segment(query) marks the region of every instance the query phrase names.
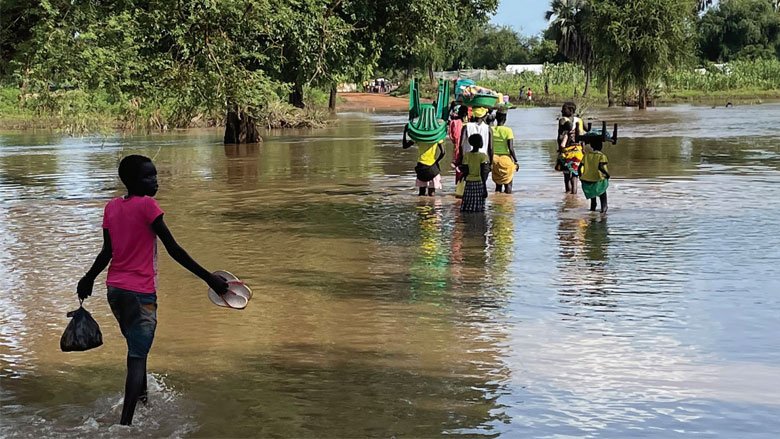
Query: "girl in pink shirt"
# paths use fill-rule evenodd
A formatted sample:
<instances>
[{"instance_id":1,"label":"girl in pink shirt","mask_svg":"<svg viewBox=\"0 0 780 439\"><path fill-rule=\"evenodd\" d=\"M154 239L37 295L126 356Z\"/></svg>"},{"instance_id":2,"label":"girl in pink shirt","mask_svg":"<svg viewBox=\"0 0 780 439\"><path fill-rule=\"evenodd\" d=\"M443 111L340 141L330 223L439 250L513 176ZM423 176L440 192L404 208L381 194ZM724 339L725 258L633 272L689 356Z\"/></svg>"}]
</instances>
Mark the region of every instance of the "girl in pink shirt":
<instances>
[{"instance_id":1,"label":"girl in pink shirt","mask_svg":"<svg viewBox=\"0 0 780 439\"><path fill-rule=\"evenodd\" d=\"M156 313L157 269L157 238L159 238L172 258L204 281L217 293L224 294L228 287L225 280L210 273L193 260L181 246L176 242L163 219L164 213L153 197L158 189L156 168L148 157L133 155L124 158L120 163L118 173L128 192L126 196L109 201L104 209L103 228L103 247L91 268L78 283L77 292L79 299L83 300L91 295L95 279L108 265L107 288L107 299L117 320L128 347L125 394L120 424L131 425L136 404L139 399L145 404L147 400L146 377L146 360L152 344L157 323Z\"/></svg>"}]
</instances>

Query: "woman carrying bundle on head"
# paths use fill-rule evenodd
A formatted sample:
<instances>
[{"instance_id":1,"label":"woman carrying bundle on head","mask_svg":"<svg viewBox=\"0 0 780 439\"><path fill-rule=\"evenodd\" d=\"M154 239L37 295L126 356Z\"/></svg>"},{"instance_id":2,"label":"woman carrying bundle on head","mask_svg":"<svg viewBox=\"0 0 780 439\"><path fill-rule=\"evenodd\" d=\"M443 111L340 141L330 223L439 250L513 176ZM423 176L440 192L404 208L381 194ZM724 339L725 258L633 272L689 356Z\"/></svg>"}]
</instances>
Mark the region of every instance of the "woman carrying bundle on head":
<instances>
[{"instance_id":1,"label":"woman carrying bundle on head","mask_svg":"<svg viewBox=\"0 0 780 439\"><path fill-rule=\"evenodd\" d=\"M583 158L583 151L581 143L577 141L577 136L585 133L583 122L581 118L574 116L576 109L576 105L572 102L567 102L562 105L561 116L558 125L557 147L558 154L555 169L563 173L566 193L576 194L577 190L579 173L579 165Z\"/></svg>"},{"instance_id":2,"label":"woman carrying bundle on head","mask_svg":"<svg viewBox=\"0 0 780 439\"><path fill-rule=\"evenodd\" d=\"M499 109L496 118L497 126L492 127L493 143L492 178L496 186L496 192L504 192L507 194L512 194L514 173L519 169L517 158L513 146L514 135L512 129L505 125L507 117L506 109Z\"/></svg>"}]
</instances>

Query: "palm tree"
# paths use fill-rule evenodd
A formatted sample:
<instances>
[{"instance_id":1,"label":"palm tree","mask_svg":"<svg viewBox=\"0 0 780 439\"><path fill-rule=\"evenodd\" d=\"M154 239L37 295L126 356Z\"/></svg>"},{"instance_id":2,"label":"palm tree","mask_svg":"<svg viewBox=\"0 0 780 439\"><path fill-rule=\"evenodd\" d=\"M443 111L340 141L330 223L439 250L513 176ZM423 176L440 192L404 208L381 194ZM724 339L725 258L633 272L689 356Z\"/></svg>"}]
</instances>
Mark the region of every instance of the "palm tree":
<instances>
[{"instance_id":1,"label":"palm tree","mask_svg":"<svg viewBox=\"0 0 780 439\"><path fill-rule=\"evenodd\" d=\"M585 69L586 75L586 81L583 96L587 95L592 75L593 59L593 53L591 45L585 32L584 25L588 17L589 12L587 0L553 0L549 9L545 15L545 19L550 22L550 30L555 39L562 54L571 60L582 65Z\"/></svg>"}]
</instances>

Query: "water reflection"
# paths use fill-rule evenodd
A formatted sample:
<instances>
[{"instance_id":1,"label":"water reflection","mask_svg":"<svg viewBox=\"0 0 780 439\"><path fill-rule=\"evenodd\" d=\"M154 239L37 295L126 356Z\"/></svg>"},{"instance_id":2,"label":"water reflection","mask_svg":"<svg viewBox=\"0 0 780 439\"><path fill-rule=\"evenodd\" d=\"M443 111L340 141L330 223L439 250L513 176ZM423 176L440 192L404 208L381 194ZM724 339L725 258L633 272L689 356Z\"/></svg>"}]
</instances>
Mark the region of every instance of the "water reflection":
<instances>
[{"instance_id":1,"label":"water reflection","mask_svg":"<svg viewBox=\"0 0 780 439\"><path fill-rule=\"evenodd\" d=\"M258 176L258 167L260 144L233 144L224 146L225 154L227 158L227 182L232 185L252 185L257 182Z\"/></svg>"},{"instance_id":2,"label":"water reflection","mask_svg":"<svg viewBox=\"0 0 780 439\"><path fill-rule=\"evenodd\" d=\"M442 201L437 198L430 204L424 202L417 206L419 234L419 247L410 267L410 276L412 300L436 300L436 297L441 295L448 290L447 274L449 269L449 258L443 225Z\"/></svg>"}]
</instances>

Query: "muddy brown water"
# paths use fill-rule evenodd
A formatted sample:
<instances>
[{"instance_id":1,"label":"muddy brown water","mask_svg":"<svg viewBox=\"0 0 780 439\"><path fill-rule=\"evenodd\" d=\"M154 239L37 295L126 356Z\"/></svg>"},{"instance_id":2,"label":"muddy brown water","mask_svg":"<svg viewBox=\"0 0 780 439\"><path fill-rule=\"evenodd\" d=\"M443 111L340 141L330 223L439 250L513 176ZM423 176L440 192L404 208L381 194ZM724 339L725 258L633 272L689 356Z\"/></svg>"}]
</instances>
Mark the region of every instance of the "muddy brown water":
<instances>
[{"instance_id":1,"label":"muddy brown water","mask_svg":"<svg viewBox=\"0 0 780 439\"><path fill-rule=\"evenodd\" d=\"M485 215L462 217L453 198L453 175L445 174L445 191L433 199L414 197L414 150L403 151L398 144L403 114L341 114L342 124L319 131L268 133L264 145L223 146L217 131L195 131L151 136L75 138L29 132L0 134L0 415L0 436L11 437L616 437L777 437L780 411L780 195L780 104L729 108L677 106L639 112L628 109L595 111L592 117L621 123L620 144L606 147L613 175L608 216L589 213L585 199L564 195L560 174L553 172L555 109L519 109L509 113L521 165L514 196L491 195ZM126 348L105 300L102 276L86 305L103 328L105 345L87 353L61 353L57 341L67 322L66 311L76 308L75 285L99 250L102 205L122 192L114 171L120 157L131 152L155 156L162 186L157 198L178 241L206 267L234 271L253 287L255 295L246 310L237 312L210 305L204 284L171 261L161 247L158 334L149 360L151 405L139 409L134 427L118 427Z\"/></svg>"}]
</instances>

